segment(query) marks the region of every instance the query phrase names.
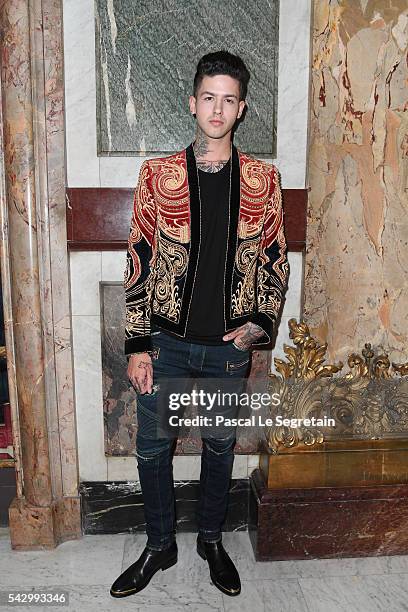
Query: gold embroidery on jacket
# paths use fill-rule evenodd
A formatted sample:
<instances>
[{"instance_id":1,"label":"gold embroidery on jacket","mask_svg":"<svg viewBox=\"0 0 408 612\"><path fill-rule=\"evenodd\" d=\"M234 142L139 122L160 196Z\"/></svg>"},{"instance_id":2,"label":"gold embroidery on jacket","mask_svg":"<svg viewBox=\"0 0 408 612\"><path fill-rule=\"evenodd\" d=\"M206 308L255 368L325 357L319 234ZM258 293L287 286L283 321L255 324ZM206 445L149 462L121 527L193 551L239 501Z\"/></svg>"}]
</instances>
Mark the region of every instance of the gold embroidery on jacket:
<instances>
[{"instance_id":1,"label":"gold embroidery on jacket","mask_svg":"<svg viewBox=\"0 0 408 612\"><path fill-rule=\"evenodd\" d=\"M190 234L190 197L185 156L184 152L170 158L153 159L143 163L136 192L134 216L132 223L124 280L126 292L126 338L130 339L150 334L150 319L152 311L175 323L180 323L186 276L188 265ZM274 319L278 312L288 272L286 255L278 170L258 160L240 153L240 206L237 232L239 245L236 252L230 287L227 296L231 298L230 307L230 318L236 318L248 315L255 311L262 312ZM146 257L151 247L153 252L148 264Z\"/></svg>"},{"instance_id":2,"label":"gold embroidery on jacket","mask_svg":"<svg viewBox=\"0 0 408 612\"><path fill-rule=\"evenodd\" d=\"M270 191L271 179L271 175L264 163L250 158L250 159L241 163L241 193L240 212L238 226L238 237L244 240L250 238L254 238L262 229Z\"/></svg>"},{"instance_id":3,"label":"gold embroidery on jacket","mask_svg":"<svg viewBox=\"0 0 408 612\"><path fill-rule=\"evenodd\" d=\"M276 316L280 303L280 293L271 292L271 279L269 274L261 267L259 267L258 276L258 311L268 315ZM268 257L261 257L261 263L269 261Z\"/></svg>"},{"instance_id":4,"label":"gold embroidery on jacket","mask_svg":"<svg viewBox=\"0 0 408 612\"><path fill-rule=\"evenodd\" d=\"M154 199L147 186L147 180L149 172L148 165L144 162L140 170L138 182L134 196L134 207L128 241L128 246L124 276L124 282L126 306L126 316L125 335L126 339L150 334L150 296L152 285L152 274L146 274L146 268L150 270L154 269L155 251L155 244L154 235L156 210ZM140 250L143 246L147 253L151 248L151 257L148 263L140 260ZM140 282L140 278L142 274L146 275L145 281Z\"/></svg>"},{"instance_id":5,"label":"gold embroidery on jacket","mask_svg":"<svg viewBox=\"0 0 408 612\"><path fill-rule=\"evenodd\" d=\"M176 322L179 322L181 307L181 299L179 295L179 290L176 284L177 280L186 272L188 260L188 254L186 248L180 245L166 240L162 235L159 240L160 246L158 252L158 259L156 268L154 292L153 297L153 312Z\"/></svg>"},{"instance_id":6,"label":"gold embroidery on jacket","mask_svg":"<svg viewBox=\"0 0 408 612\"><path fill-rule=\"evenodd\" d=\"M184 244L188 243L190 239L189 222L189 192L186 168L180 164L181 157L169 161L162 161L158 162L154 160L150 161L153 171L153 183L157 206L159 227L166 237Z\"/></svg>"},{"instance_id":7,"label":"gold embroidery on jacket","mask_svg":"<svg viewBox=\"0 0 408 612\"><path fill-rule=\"evenodd\" d=\"M142 298L141 300L137 300L127 303L126 314L126 332L129 336L136 335L145 335L146 331L145 318L145 311L144 306L145 302Z\"/></svg>"},{"instance_id":8,"label":"gold embroidery on jacket","mask_svg":"<svg viewBox=\"0 0 408 612\"><path fill-rule=\"evenodd\" d=\"M154 276L153 271L144 282L139 284L131 290L128 290L126 304L126 333L131 334L146 335L150 333L151 301L151 296L154 284ZM128 299L134 296L135 300ZM128 253L128 262L130 261L130 257ZM130 266L127 263L126 270ZM125 276L128 274L125 270Z\"/></svg>"},{"instance_id":9,"label":"gold embroidery on jacket","mask_svg":"<svg viewBox=\"0 0 408 612\"><path fill-rule=\"evenodd\" d=\"M277 316L285 289L286 281L288 274L288 262L286 254L286 244L284 230L282 208L282 197L280 185L276 182L271 201L271 208L274 213L273 223L269 223L266 231L265 242L260 250L259 259L257 294L258 311L273 317ZM266 246L271 244L274 239L279 247L279 257L272 264L271 268L275 274L273 274L267 269L271 259L266 255ZM275 181L280 181L276 172L275 177Z\"/></svg>"},{"instance_id":10,"label":"gold embroidery on jacket","mask_svg":"<svg viewBox=\"0 0 408 612\"><path fill-rule=\"evenodd\" d=\"M243 163L241 168L242 172L242 177L246 184L250 187L253 198L259 199L267 196L269 192L270 184L268 180L267 172L265 172L265 164L258 160L250 160Z\"/></svg>"},{"instance_id":11,"label":"gold embroidery on jacket","mask_svg":"<svg viewBox=\"0 0 408 612\"><path fill-rule=\"evenodd\" d=\"M158 214L158 221L160 229L164 235L171 239L181 243L185 244L189 243L189 230L188 221L181 221L179 225L174 225L173 220L170 224L167 219L166 220L162 214Z\"/></svg>"},{"instance_id":12,"label":"gold embroidery on jacket","mask_svg":"<svg viewBox=\"0 0 408 612\"><path fill-rule=\"evenodd\" d=\"M236 291L232 296L231 305L232 317L237 317L251 312L254 306L257 259L257 255L259 240L248 240L242 243L239 247L236 254L235 263L237 270L243 275L243 279L239 281Z\"/></svg>"}]
</instances>

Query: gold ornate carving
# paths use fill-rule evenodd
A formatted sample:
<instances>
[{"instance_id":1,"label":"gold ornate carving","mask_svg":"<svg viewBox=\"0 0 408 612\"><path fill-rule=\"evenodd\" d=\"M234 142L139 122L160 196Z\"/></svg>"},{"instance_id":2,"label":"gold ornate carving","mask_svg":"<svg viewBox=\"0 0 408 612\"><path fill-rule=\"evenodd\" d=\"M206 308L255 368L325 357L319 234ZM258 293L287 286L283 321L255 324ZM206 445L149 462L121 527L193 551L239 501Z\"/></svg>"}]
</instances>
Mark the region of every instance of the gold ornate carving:
<instances>
[{"instance_id":1,"label":"gold ornate carving","mask_svg":"<svg viewBox=\"0 0 408 612\"><path fill-rule=\"evenodd\" d=\"M320 345L310 334L308 326L291 318L289 322L290 336L295 346L283 345L287 360L274 359L277 375L271 375L271 391L280 395L281 404L273 410L272 416L280 415L284 418L301 420L315 418L318 425L311 428L303 425L298 427L274 426L267 431L267 442L271 452L277 452L280 446L293 447L301 443L310 446L319 444L326 440L347 439L375 439L408 435L408 379L402 378L408 374L408 364L391 364L387 354L375 352L368 342L360 354L351 353L347 361L349 370L345 375L333 376L342 372L343 364L325 364L327 344ZM324 419L333 418L336 427L328 427Z\"/></svg>"},{"instance_id":2,"label":"gold ornate carving","mask_svg":"<svg viewBox=\"0 0 408 612\"><path fill-rule=\"evenodd\" d=\"M342 369L343 365L341 362L337 365L323 365L324 359L327 349L327 344L319 345L310 335L308 326L304 323L297 323L295 319L290 319L288 324L290 331L289 336L295 344L295 348L284 345L284 351L288 358L286 363L282 360L276 358L274 361L276 369L284 378L301 378L309 380L326 376L330 376Z\"/></svg>"},{"instance_id":3,"label":"gold ornate carving","mask_svg":"<svg viewBox=\"0 0 408 612\"><path fill-rule=\"evenodd\" d=\"M390 378L392 374L390 371L390 362L388 356L385 354L375 355L370 343L366 343L361 356L353 353L348 358L348 364L351 371L346 375L346 379L351 380L361 377L372 379Z\"/></svg>"},{"instance_id":4,"label":"gold ornate carving","mask_svg":"<svg viewBox=\"0 0 408 612\"><path fill-rule=\"evenodd\" d=\"M397 364L393 363L392 366L396 373L401 374L399 375L404 376L408 375L408 362L404 364Z\"/></svg>"},{"instance_id":5,"label":"gold ornate carving","mask_svg":"<svg viewBox=\"0 0 408 612\"><path fill-rule=\"evenodd\" d=\"M324 385L320 381L331 376L342 369L343 363L324 365L327 344L321 345L311 337L308 326L303 322L297 323L295 319L290 319L288 324L290 331L289 336L293 340L295 347L284 345L284 351L287 356L287 361L275 358L274 363L279 376L271 376L271 385L273 393L279 393L280 403L276 410L283 418L294 419L304 419L314 416L316 412L321 412ZM268 446L275 453L281 444L287 447L296 446L300 441L309 446L323 442L324 437L322 431L301 427L276 426L271 428L268 432Z\"/></svg>"}]
</instances>

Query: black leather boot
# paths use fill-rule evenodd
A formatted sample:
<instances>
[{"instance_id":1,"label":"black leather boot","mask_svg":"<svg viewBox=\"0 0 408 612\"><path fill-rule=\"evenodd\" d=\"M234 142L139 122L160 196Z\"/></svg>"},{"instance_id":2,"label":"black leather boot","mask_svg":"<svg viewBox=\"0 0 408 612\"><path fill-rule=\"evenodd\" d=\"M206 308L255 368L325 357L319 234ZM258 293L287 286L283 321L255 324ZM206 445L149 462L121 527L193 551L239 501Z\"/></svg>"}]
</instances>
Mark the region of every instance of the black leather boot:
<instances>
[{"instance_id":1,"label":"black leather boot","mask_svg":"<svg viewBox=\"0 0 408 612\"><path fill-rule=\"evenodd\" d=\"M157 551L149 549L146 546L139 559L123 572L114 582L110 590L111 597L125 597L138 592L146 587L155 573L159 570L166 570L177 563L177 553L178 551L176 541L169 548L163 551Z\"/></svg>"},{"instance_id":2,"label":"black leather boot","mask_svg":"<svg viewBox=\"0 0 408 612\"><path fill-rule=\"evenodd\" d=\"M225 594L231 596L239 595L241 591L241 584L238 572L234 564L225 550L221 541L214 543L204 542L198 535L197 542L197 551L200 557L208 562L211 580L216 587Z\"/></svg>"}]
</instances>

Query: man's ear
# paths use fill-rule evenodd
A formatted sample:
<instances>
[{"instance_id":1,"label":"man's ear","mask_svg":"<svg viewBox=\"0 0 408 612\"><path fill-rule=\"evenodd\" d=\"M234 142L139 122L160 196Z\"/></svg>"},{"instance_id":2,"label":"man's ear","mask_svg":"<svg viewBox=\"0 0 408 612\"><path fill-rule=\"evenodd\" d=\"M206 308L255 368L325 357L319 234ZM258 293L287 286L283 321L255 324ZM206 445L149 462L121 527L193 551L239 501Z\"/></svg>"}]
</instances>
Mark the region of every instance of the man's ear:
<instances>
[{"instance_id":1,"label":"man's ear","mask_svg":"<svg viewBox=\"0 0 408 612\"><path fill-rule=\"evenodd\" d=\"M189 106L191 114L195 116L196 112L196 99L195 97L191 95L189 98Z\"/></svg>"},{"instance_id":2,"label":"man's ear","mask_svg":"<svg viewBox=\"0 0 408 612\"><path fill-rule=\"evenodd\" d=\"M245 100L241 100L239 103L239 109L237 117L239 119L241 116L244 110L246 105L247 105Z\"/></svg>"}]
</instances>

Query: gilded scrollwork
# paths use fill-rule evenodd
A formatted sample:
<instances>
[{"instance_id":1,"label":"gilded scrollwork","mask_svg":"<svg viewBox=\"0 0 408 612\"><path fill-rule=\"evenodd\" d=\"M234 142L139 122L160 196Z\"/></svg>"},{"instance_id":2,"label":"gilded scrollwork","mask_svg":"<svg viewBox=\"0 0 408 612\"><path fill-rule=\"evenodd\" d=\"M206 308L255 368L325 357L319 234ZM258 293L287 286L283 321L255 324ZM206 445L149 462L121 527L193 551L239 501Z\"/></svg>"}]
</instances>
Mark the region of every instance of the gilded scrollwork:
<instances>
[{"instance_id":1,"label":"gilded scrollwork","mask_svg":"<svg viewBox=\"0 0 408 612\"><path fill-rule=\"evenodd\" d=\"M335 427L320 426L311 428L303 426L295 427L273 426L267 432L267 442L271 452L277 452L280 446L293 447L301 443L308 446L319 444L326 440L363 439L376 439L390 437L406 436L408 432L408 379L403 378L408 374L408 364L391 364L387 354L376 352L368 342L360 354L350 353L347 362L349 370L343 375L343 364L325 364L327 344L321 345L311 336L307 325L292 318L289 322L290 336L295 346L284 346L286 359L274 359L277 374L270 377L271 390L280 394L280 405L273 410L273 416L278 412L284 418L302 420L314 417L320 423L329 418L334 419Z\"/></svg>"},{"instance_id":2,"label":"gilded scrollwork","mask_svg":"<svg viewBox=\"0 0 408 612\"><path fill-rule=\"evenodd\" d=\"M324 365L325 356L327 349L327 344L320 345L315 339L310 336L309 329L305 322L297 323L295 319L290 319L288 324L290 331L289 337L293 340L295 347L290 347L284 344L284 351L287 356L287 362L275 358L275 366L277 371L281 374L282 378L300 378L309 380L325 376L329 377L341 370L343 366L341 362L336 365Z\"/></svg>"}]
</instances>

